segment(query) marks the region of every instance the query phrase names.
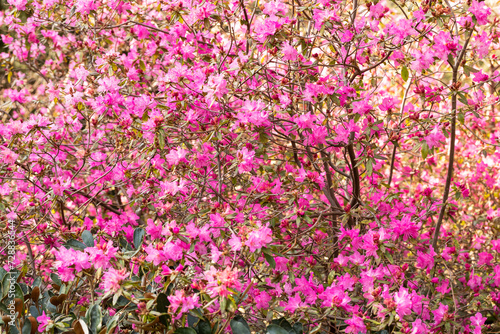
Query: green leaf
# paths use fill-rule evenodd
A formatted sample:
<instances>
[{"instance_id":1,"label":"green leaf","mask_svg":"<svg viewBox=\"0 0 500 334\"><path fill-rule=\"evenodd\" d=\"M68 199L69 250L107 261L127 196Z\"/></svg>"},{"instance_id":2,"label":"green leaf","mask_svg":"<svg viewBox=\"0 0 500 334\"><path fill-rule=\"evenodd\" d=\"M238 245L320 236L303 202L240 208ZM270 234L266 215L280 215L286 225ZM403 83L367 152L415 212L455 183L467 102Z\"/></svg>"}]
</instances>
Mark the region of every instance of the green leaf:
<instances>
[{"instance_id":1,"label":"green leaf","mask_svg":"<svg viewBox=\"0 0 500 334\"><path fill-rule=\"evenodd\" d=\"M272 269L275 269L276 267L276 263L273 257L270 255L264 252L263 253L263 254L266 260L269 264Z\"/></svg>"},{"instance_id":2,"label":"green leaf","mask_svg":"<svg viewBox=\"0 0 500 334\"><path fill-rule=\"evenodd\" d=\"M385 254L384 252L385 257L386 257L392 265L394 262L392 255L390 253L386 252Z\"/></svg>"},{"instance_id":3,"label":"green leaf","mask_svg":"<svg viewBox=\"0 0 500 334\"><path fill-rule=\"evenodd\" d=\"M449 64L453 67L455 66L453 55L451 53L449 54L448 55L448 60Z\"/></svg>"},{"instance_id":4,"label":"green leaf","mask_svg":"<svg viewBox=\"0 0 500 334\"><path fill-rule=\"evenodd\" d=\"M134 243L134 247L138 250L141 246L143 242L143 239L145 234L145 230L142 228L136 228L134 231L134 238L133 236Z\"/></svg>"},{"instance_id":5,"label":"green leaf","mask_svg":"<svg viewBox=\"0 0 500 334\"><path fill-rule=\"evenodd\" d=\"M476 73L480 71L472 67L465 65L463 66L464 70L465 70L472 73Z\"/></svg>"},{"instance_id":6,"label":"green leaf","mask_svg":"<svg viewBox=\"0 0 500 334\"><path fill-rule=\"evenodd\" d=\"M20 333L18 329L17 330L16 326L11 325L10 328L9 332L7 333L12 334L18 334Z\"/></svg>"},{"instance_id":7,"label":"green leaf","mask_svg":"<svg viewBox=\"0 0 500 334\"><path fill-rule=\"evenodd\" d=\"M83 251L86 247L87 249L87 245L81 242L74 239L70 239L64 244L62 245L66 248L71 248L76 250Z\"/></svg>"},{"instance_id":8,"label":"green leaf","mask_svg":"<svg viewBox=\"0 0 500 334\"><path fill-rule=\"evenodd\" d=\"M184 328L179 328L173 333L178 334L197 334L196 331L192 328L186 327L182 327Z\"/></svg>"},{"instance_id":9,"label":"green leaf","mask_svg":"<svg viewBox=\"0 0 500 334\"><path fill-rule=\"evenodd\" d=\"M4 268L0 267L0 282L1 282L7 273L7 272Z\"/></svg>"},{"instance_id":10,"label":"green leaf","mask_svg":"<svg viewBox=\"0 0 500 334\"><path fill-rule=\"evenodd\" d=\"M25 321L23 326L22 329L22 334L30 334L31 332L31 322L29 321Z\"/></svg>"},{"instance_id":11,"label":"green leaf","mask_svg":"<svg viewBox=\"0 0 500 334\"><path fill-rule=\"evenodd\" d=\"M409 72L407 67L405 66L403 66L401 71L402 79L406 82L408 80L409 76Z\"/></svg>"},{"instance_id":12,"label":"green leaf","mask_svg":"<svg viewBox=\"0 0 500 334\"><path fill-rule=\"evenodd\" d=\"M197 326L197 330L198 334L210 334L212 333L212 329L210 325L211 324L204 320L200 320Z\"/></svg>"},{"instance_id":13,"label":"green leaf","mask_svg":"<svg viewBox=\"0 0 500 334\"><path fill-rule=\"evenodd\" d=\"M464 113L460 112L458 113L457 114L457 118L462 125L464 124Z\"/></svg>"},{"instance_id":14,"label":"green leaf","mask_svg":"<svg viewBox=\"0 0 500 334\"><path fill-rule=\"evenodd\" d=\"M165 146L165 135L163 130L161 128L158 132L158 143L161 149L163 150Z\"/></svg>"},{"instance_id":15,"label":"green leaf","mask_svg":"<svg viewBox=\"0 0 500 334\"><path fill-rule=\"evenodd\" d=\"M17 282L15 285L15 298L18 298L24 301L24 294L21 287Z\"/></svg>"},{"instance_id":16,"label":"green leaf","mask_svg":"<svg viewBox=\"0 0 500 334\"><path fill-rule=\"evenodd\" d=\"M32 305L29 310L29 311L31 315L32 316L36 318L40 315L37 309L34 305Z\"/></svg>"},{"instance_id":17,"label":"green leaf","mask_svg":"<svg viewBox=\"0 0 500 334\"><path fill-rule=\"evenodd\" d=\"M86 246L87 245L89 247L94 247L94 240L93 236L91 232L87 230L84 230L82 234L82 239Z\"/></svg>"},{"instance_id":18,"label":"green leaf","mask_svg":"<svg viewBox=\"0 0 500 334\"><path fill-rule=\"evenodd\" d=\"M423 159L427 159L425 158L427 157L429 152L429 148L426 142L422 145L421 151L422 157Z\"/></svg>"},{"instance_id":19,"label":"green leaf","mask_svg":"<svg viewBox=\"0 0 500 334\"><path fill-rule=\"evenodd\" d=\"M281 327L277 325L273 324L272 324L268 326L266 330L266 334L289 334L288 331Z\"/></svg>"},{"instance_id":20,"label":"green leaf","mask_svg":"<svg viewBox=\"0 0 500 334\"><path fill-rule=\"evenodd\" d=\"M140 61L140 69L141 67L142 71L146 71L146 67L144 62L141 60Z\"/></svg>"},{"instance_id":21,"label":"green leaf","mask_svg":"<svg viewBox=\"0 0 500 334\"><path fill-rule=\"evenodd\" d=\"M373 164L371 159L368 159L366 163L366 167L367 175L370 176L372 175L373 171Z\"/></svg>"},{"instance_id":22,"label":"green leaf","mask_svg":"<svg viewBox=\"0 0 500 334\"><path fill-rule=\"evenodd\" d=\"M170 305L170 301L168 299L167 295L164 293L160 293L157 298L156 300L157 304L156 310L160 313L168 313L168 306ZM159 321L164 325L168 327L169 323L169 316L167 315L161 315Z\"/></svg>"},{"instance_id":23,"label":"green leaf","mask_svg":"<svg viewBox=\"0 0 500 334\"><path fill-rule=\"evenodd\" d=\"M235 316L230 322L230 326L232 330L233 334L251 334L250 328L249 327L247 323L244 319L244 318L240 316Z\"/></svg>"},{"instance_id":24,"label":"green leaf","mask_svg":"<svg viewBox=\"0 0 500 334\"><path fill-rule=\"evenodd\" d=\"M295 322L297 323L294 323L293 328L295 330L296 334L303 334L304 332L303 324L299 322Z\"/></svg>"},{"instance_id":25,"label":"green leaf","mask_svg":"<svg viewBox=\"0 0 500 334\"><path fill-rule=\"evenodd\" d=\"M469 105L468 101L465 95L461 92L457 92L459 96L458 99L461 103L465 105Z\"/></svg>"},{"instance_id":26,"label":"green leaf","mask_svg":"<svg viewBox=\"0 0 500 334\"><path fill-rule=\"evenodd\" d=\"M101 308L98 304L94 304L96 305L93 305L90 311L90 329L91 329L93 333L98 333L101 328L102 316Z\"/></svg>"},{"instance_id":27,"label":"green leaf","mask_svg":"<svg viewBox=\"0 0 500 334\"><path fill-rule=\"evenodd\" d=\"M201 319L199 317L195 316L190 313L188 313L187 316L188 327L195 328L198 323Z\"/></svg>"},{"instance_id":28,"label":"green leaf","mask_svg":"<svg viewBox=\"0 0 500 334\"><path fill-rule=\"evenodd\" d=\"M291 325L286 319L282 317L283 318L277 319L275 319L271 321L271 323L277 325L281 327L287 331L289 332L293 330L293 329Z\"/></svg>"},{"instance_id":29,"label":"green leaf","mask_svg":"<svg viewBox=\"0 0 500 334\"><path fill-rule=\"evenodd\" d=\"M116 327L118 323L119 318L119 314L115 314L112 318L109 319L106 325L106 333L109 334L113 332Z\"/></svg>"}]
</instances>

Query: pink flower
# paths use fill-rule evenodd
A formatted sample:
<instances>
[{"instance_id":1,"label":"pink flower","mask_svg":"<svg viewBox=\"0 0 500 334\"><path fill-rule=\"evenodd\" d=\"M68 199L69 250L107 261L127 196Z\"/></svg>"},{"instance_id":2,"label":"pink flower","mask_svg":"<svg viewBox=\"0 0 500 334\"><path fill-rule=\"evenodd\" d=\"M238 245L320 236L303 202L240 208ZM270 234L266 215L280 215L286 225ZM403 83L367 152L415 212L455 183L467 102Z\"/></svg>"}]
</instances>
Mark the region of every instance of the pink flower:
<instances>
[{"instance_id":1,"label":"pink flower","mask_svg":"<svg viewBox=\"0 0 500 334\"><path fill-rule=\"evenodd\" d=\"M267 37L274 35L279 28L282 26L279 22L274 19L269 18L260 22L255 23L254 27L254 31L256 38L256 40L260 42L260 43L264 43L266 41Z\"/></svg>"},{"instance_id":2,"label":"pink flower","mask_svg":"<svg viewBox=\"0 0 500 334\"><path fill-rule=\"evenodd\" d=\"M439 325L447 315L449 306L441 303L437 310L432 311L432 312L434 315L434 325Z\"/></svg>"},{"instance_id":3,"label":"pink flower","mask_svg":"<svg viewBox=\"0 0 500 334\"><path fill-rule=\"evenodd\" d=\"M302 301L299 293L296 293L294 296L289 298L288 302L286 302L286 306L285 306L284 310L294 313L298 308L302 307L306 307L308 305L303 302Z\"/></svg>"},{"instance_id":4,"label":"pink flower","mask_svg":"<svg viewBox=\"0 0 500 334\"><path fill-rule=\"evenodd\" d=\"M253 252L263 247L272 241L272 231L266 226L265 226L249 233L247 241L246 240L245 245L249 247L251 252Z\"/></svg>"},{"instance_id":5,"label":"pink flower","mask_svg":"<svg viewBox=\"0 0 500 334\"><path fill-rule=\"evenodd\" d=\"M251 171L254 167L254 162L253 164L255 153L254 151L250 151L245 147L242 149L237 151L237 156L240 163L238 166L238 171L240 174L242 173Z\"/></svg>"},{"instance_id":6,"label":"pink flower","mask_svg":"<svg viewBox=\"0 0 500 334\"><path fill-rule=\"evenodd\" d=\"M263 13L271 16L272 15L277 15L275 14L281 13L286 16L287 10L287 6L283 3L281 1L277 0L278 1L271 1L264 4L264 8Z\"/></svg>"},{"instance_id":7,"label":"pink flower","mask_svg":"<svg viewBox=\"0 0 500 334\"><path fill-rule=\"evenodd\" d=\"M393 230L394 234L398 237L402 236L405 241L409 238L416 238L418 235L419 226L414 222L411 221L411 217L408 215L399 220L394 220L392 223Z\"/></svg>"},{"instance_id":8,"label":"pink flower","mask_svg":"<svg viewBox=\"0 0 500 334\"><path fill-rule=\"evenodd\" d=\"M475 0L474 0L469 8L469 11L474 15L477 20L478 25L483 25L487 23L488 23L488 17L491 13L490 9L484 5L484 2L479 2Z\"/></svg>"},{"instance_id":9,"label":"pink flower","mask_svg":"<svg viewBox=\"0 0 500 334\"><path fill-rule=\"evenodd\" d=\"M282 51L284 55L282 58L283 60L292 61L296 61L298 56L298 53L296 49L290 45L289 41L285 41L283 44L283 46Z\"/></svg>"},{"instance_id":10,"label":"pink flower","mask_svg":"<svg viewBox=\"0 0 500 334\"><path fill-rule=\"evenodd\" d=\"M77 1L76 2L76 12L78 12L84 14L89 14L91 10L96 10L97 8L97 6L93 0L79 0Z\"/></svg>"},{"instance_id":11,"label":"pink flower","mask_svg":"<svg viewBox=\"0 0 500 334\"><path fill-rule=\"evenodd\" d=\"M412 325L412 329L411 334L427 334L428 332L428 330L424 323L423 323L421 319L418 319L414 321Z\"/></svg>"},{"instance_id":12,"label":"pink flower","mask_svg":"<svg viewBox=\"0 0 500 334\"><path fill-rule=\"evenodd\" d=\"M481 289L482 285L482 277L481 277L477 275L472 275L467 284L470 288L476 292L477 292Z\"/></svg>"},{"instance_id":13,"label":"pink flower","mask_svg":"<svg viewBox=\"0 0 500 334\"><path fill-rule=\"evenodd\" d=\"M376 4L377 5L373 5L370 7L370 11L371 17L377 20L384 16L386 7L382 5L381 1Z\"/></svg>"},{"instance_id":14,"label":"pink flower","mask_svg":"<svg viewBox=\"0 0 500 334\"><path fill-rule=\"evenodd\" d=\"M105 292L109 292L116 293L120 288L122 284L123 280L125 280L129 275L125 268L118 270L111 268L104 274L103 279L103 288Z\"/></svg>"},{"instance_id":15,"label":"pink flower","mask_svg":"<svg viewBox=\"0 0 500 334\"><path fill-rule=\"evenodd\" d=\"M13 6L17 8L16 9L20 11L24 11L26 9L26 5L28 1L26 0L8 0L8 3Z\"/></svg>"},{"instance_id":16,"label":"pink flower","mask_svg":"<svg viewBox=\"0 0 500 334\"><path fill-rule=\"evenodd\" d=\"M351 31L347 30L342 34L341 38L341 42L344 43L351 41L354 35Z\"/></svg>"},{"instance_id":17,"label":"pink flower","mask_svg":"<svg viewBox=\"0 0 500 334\"><path fill-rule=\"evenodd\" d=\"M147 222L146 232L150 235L152 239L157 239L161 238L162 229L163 229L161 222L158 223L160 224L155 224L153 220L152 219L148 219Z\"/></svg>"},{"instance_id":18,"label":"pink flower","mask_svg":"<svg viewBox=\"0 0 500 334\"><path fill-rule=\"evenodd\" d=\"M256 289L257 293L258 294L254 296L254 299L256 303L255 307L258 309L264 309L269 308L269 303L272 299L272 295L271 297L267 292L263 291L260 291Z\"/></svg>"},{"instance_id":19,"label":"pink flower","mask_svg":"<svg viewBox=\"0 0 500 334\"><path fill-rule=\"evenodd\" d=\"M487 252L482 252L478 254L480 255L479 256L478 265L492 265L491 262L494 258L493 255Z\"/></svg>"},{"instance_id":20,"label":"pink flower","mask_svg":"<svg viewBox=\"0 0 500 334\"><path fill-rule=\"evenodd\" d=\"M357 316L354 316L350 319L345 320L345 323L349 325L345 330L346 333L351 333L358 334L359 332L364 333L367 331L366 326L364 323L363 319Z\"/></svg>"},{"instance_id":21,"label":"pink flower","mask_svg":"<svg viewBox=\"0 0 500 334\"><path fill-rule=\"evenodd\" d=\"M44 313L46 312L43 311L41 316L37 317L36 319L39 324L38 331L42 333L44 332L47 326L51 322L51 318Z\"/></svg>"},{"instance_id":22,"label":"pink flower","mask_svg":"<svg viewBox=\"0 0 500 334\"><path fill-rule=\"evenodd\" d=\"M4 147L0 152L0 163L14 164L18 158L20 156L17 154L9 149Z\"/></svg>"},{"instance_id":23,"label":"pink flower","mask_svg":"<svg viewBox=\"0 0 500 334\"><path fill-rule=\"evenodd\" d=\"M235 252L240 250L242 246L242 244L241 240L238 236L234 235L232 237L228 242L231 247L232 251L234 251Z\"/></svg>"},{"instance_id":24,"label":"pink flower","mask_svg":"<svg viewBox=\"0 0 500 334\"><path fill-rule=\"evenodd\" d=\"M471 324L475 326L474 330L474 334L481 334L481 329L487 319L485 316L484 318L480 312L477 312L475 316L470 318L471 322Z\"/></svg>"},{"instance_id":25,"label":"pink flower","mask_svg":"<svg viewBox=\"0 0 500 334\"><path fill-rule=\"evenodd\" d=\"M197 294L190 296L186 296L186 292L183 290L177 290L173 296L168 296L168 300L169 300L171 304L169 307L172 312L177 312L180 307L180 312L173 318L178 319L186 312L190 310L200 306L199 302L199 298Z\"/></svg>"},{"instance_id":26,"label":"pink flower","mask_svg":"<svg viewBox=\"0 0 500 334\"><path fill-rule=\"evenodd\" d=\"M379 106L379 109L383 111L387 111L395 108L397 100L391 97L387 98L384 98L382 102Z\"/></svg>"},{"instance_id":27,"label":"pink flower","mask_svg":"<svg viewBox=\"0 0 500 334\"><path fill-rule=\"evenodd\" d=\"M478 71L480 72L473 73L474 76L473 81L476 82L480 82L485 81L489 79L489 76L486 74L482 72L482 70Z\"/></svg>"},{"instance_id":28,"label":"pink flower","mask_svg":"<svg viewBox=\"0 0 500 334\"><path fill-rule=\"evenodd\" d=\"M351 300L347 293L341 288L336 286L334 287L329 287L322 293L318 296L323 302L321 306L324 307L332 307L345 308Z\"/></svg>"},{"instance_id":29,"label":"pink flower","mask_svg":"<svg viewBox=\"0 0 500 334\"><path fill-rule=\"evenodd\" d=\"M500 287L500 265L496 265L494 269L495 276L493 278L494 284L498 287Z\"/></svg>"},{"instance_id":30,"label":"pink flower","mask_svg":"<svg viewBox=\"0 0 500 334\"><path fill-rule=\"evenodd\" d=\"M394 295L394 300L396 303L397 307L396 309L398 314L400 318L402 318L406 315L412 314L411 313L411 308L412 304L411 301L409 293L408 295L408 290L402 287L401 287L399 291L399 292Z\"/></svg>"}]
</instances>

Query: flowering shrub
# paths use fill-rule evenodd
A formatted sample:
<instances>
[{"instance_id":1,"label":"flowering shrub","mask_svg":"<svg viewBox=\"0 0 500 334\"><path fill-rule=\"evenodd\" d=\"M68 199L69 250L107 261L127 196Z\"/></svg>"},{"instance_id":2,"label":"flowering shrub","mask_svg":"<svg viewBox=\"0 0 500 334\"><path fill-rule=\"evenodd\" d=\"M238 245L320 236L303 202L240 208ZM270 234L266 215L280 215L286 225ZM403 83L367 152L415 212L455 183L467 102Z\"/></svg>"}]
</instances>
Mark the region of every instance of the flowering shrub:
<instances>
[{"instance_id":1,"label":"flowering shrub","mask_svg":"<svg viewBox=\"0 0 500 334\"><path fill-rule=\"evenodd\" d=\"M500 329L500 230L499 219L500 161L498 117L498 17L484 1L392 0L369 1L311 0L245 1L9 0L0 13L2 81L0 139L0 205L3 233L7 233L9 219L16 222L16 251L10 267L7 247L2 246L2 329L15 333L126 333L233 334L374 333L494 333ZM11 304L18 317L10 318Z\"/></svg>"}]
</instances>

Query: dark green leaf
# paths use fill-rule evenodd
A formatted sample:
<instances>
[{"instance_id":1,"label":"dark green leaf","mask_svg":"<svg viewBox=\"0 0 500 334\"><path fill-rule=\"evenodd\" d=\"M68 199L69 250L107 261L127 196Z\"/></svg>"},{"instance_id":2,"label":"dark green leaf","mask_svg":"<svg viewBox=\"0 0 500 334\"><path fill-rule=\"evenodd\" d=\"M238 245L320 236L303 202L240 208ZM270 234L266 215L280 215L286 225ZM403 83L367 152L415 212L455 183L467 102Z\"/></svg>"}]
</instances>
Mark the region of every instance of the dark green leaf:
<instances>
[{"instance_id":1,"label":"dark green leaf","mask_svg":"<svg viewBox=\"0 0 500 334\"><path fill-rule=\"evenodd\" d=\"M192 315L193 314L188 313L187 318L188 323L188 327L195 328L198 323L201 320L197 317Z\"/></svg>"},{"instance_id":2,"label":"dark green leaf","mask_svg":"<svg viewBox=\"0 0 500 334\"><path fill-rule=\"evenodd\" d=\"M40 315L37 309L34 305L32 305L29 310L31 315L32 316L36 318Z\"/></svg>"},{"instance_id":3,"label":"dark green leaf","mask_svg":"<svg viewBox=\"0 0 500 334\"><path fill-rule=\"evenodd\" d=\"M118 323L119 317L119 315L117 314L115 315L107 321L106 326L107 330L106 331L107 334L113 333Z\"/></svg>"},{"instance_id":4,"label":"dark green leaf","mask_svg":"<svg viewBox=\"0 0 500 334\"><path fill-rule=\"evenodd\" d=\"M90 329L91 329L93 333L98 333L101 327L102 318L102 314L100 306L97 304L92 306L90 313Z\"/></svg>"},{"instance_id":5,"label":"dark green leaf","mask_svg":"<svg viewBox=\"0 0 500 334\"><path fill-rule=\"evenodd\" d=\"M15 285L15 298L18 298L24 301L24 294L21 287L17 282Z\"/></svg>"},{"instance_id":6,"label":"dark green leaf","mask_svg":"<svg viewBox=\"0 0 500 334\"><path fill-rule=\"evenodd\" d=\"M197 329L198 334L211 334L212 330L211 326L209 325L211 324L206 321L202 320L198 322Z\"/></svg>"},{"instance_id":7,"label":"dark green leaf","mask_svg":"<svg viewBox=\"0 0 500 334\"><path fill-rule=\"evenodd\" d=\"M275 269L276 267L276 263L273 257L274 256L272 256L268 254L263 252L264 256L266 260L269 264L272 269Z\"/></svg>"},{"instance_id":8,"label":"dark green leaf","mask_svg":"<svg viewBox=\"0 0 500 334\"><path fill-rule=\"evenodd\" d=\"M161 313L168 313L168 306L170 305L170 301L168 299L167 295L164 293L160 293L157 298L156 303L157 301L157 305L156 310ZM167 315L162 315L159 320L163 325L168 326L170 321L169 320L169 316Z\"/></svg>"},{"instance_id":9,"label":"dark green leaf","mask_svg":"<svg viewBox=\"0 0 500 334\"><path fill-rule=\"evenodd\" d=\"M29 321L25 321L22 328L22 334L30 334L31 332L31 322Z\"/></svg>"},{"instance_id":10,"label":"dark green leaf","mask_svg":"<svg viewBox=\"0 0 500 334\"><path fill-rule=\"evenodd\" d=\"M284 318L279 318L281 319L275 319L271 321L271 323L277 325L281 327L287 331L289 332L293 330L293 329L290 323Z\"/></svg>"},{"instance_id":11,"label":"dark green leaf","mask_svg":"<svg viewBox=\"0 0 500 334\"><path fill-rule=\"evenodd\" d=\"M134 231L134 237L133 237L135 249L139 249L141 246L143 242L143 239L145 234L145 230L142 228L136 228Z\"/></svg>"},{"instance_id":12,"label":"dark green leaf","mask_svg":"<svg viewBox=\"0 0 500 334\"><path fill-rule=\"evenodd\" d=\"M184 328L179 328L173 333L178 334L197 334L196 331L192 328L186 327L182 327Z\"/></svg>"},{"instance_id":13,"label":"dark green leaf","mask_svg":"<svg viewBox=\"0 0 500 334\"><path fill-rule=\"evenodd\" d=\"M60 286L63 284L61 280L57 274L53 273L50 276L52 281L56 284Z\"/></svg>"},{"instance_id":14,"label":"dark green leaf","mask_svg":"<svg viewBox=\"0 0 500 334\"><path fill-rule=\"evenodd\" d=\"M32 287L39 286L40 286L41 282L41 277L39 276L40 277L36 277L33 282Z\"/></svg>"},{"instance_id":15,"label":"dark green leaf","mask_svg":"<svg viewBox=\"0 0 500 334\"><path fill-rule=\"evenodd\" d=\"M93 236L91 232L87 230L84 230L82 234L82 239L85 244L89 247L94 247L94 240Z\"/></svg>"},{"instance_id":16,"label":"dark green leaf","mask_svg":"<svg viewBox=\"0 0 500 334\"><path fill-rule=\"evenodd\" d=\"M273 324L272 324L267 327L266 332L268 334L289 334L288 331L281 327L277 325Z\"/></svg>"},{"instance_id":17,"label":"dark green leaf","mask_svg":"<svg viewBox=\"0 0 500 334\"><path fill-rule=\"evenodd\" d=\"M249 327L247 323L244 319L244 318L240 316L235 316L230 322L230 326L232 330L233 334L251 334L250 328Z\"/></svg>"},{"instance_id":18,"label":"dark green leaf","mask_svg":"<svg viewBox=\"0 0 500 334\"><path fill-rule=\"evenodd\" d=\"M2 281L4 277L7 273L7 272L4 268L0 267L0 282Z\"/></svg>"},{"instance_id":19,"label":"dark green leaf","mask_svg":"<svg viewBox=\"0 0 500 334\"><path fill-rule=\"evenodd\" d=\"M70 239L64 244L62 245L66 248L71 248L77 250L82 251L88 246L83 243L74 239Z\"/></svg>"},{"instance_id":20,"label":"dark green leaf","mask_svg":"<svg viewBox=\"0 0 500 334\"><path fill-rule=\"evenodd\" d=\"M294 323L293 328L297 334L303 334L304 332L303 324L299 322L295 322L297 323Z\"/></svg>"},{"instance_id":21,"label":"dark green leaf","mask_svg":"<svg viewBox=\"0 0 500 334\"><path fill-rule=\"evenodd\" d=\"M20 333L18 329L15 326L11 325L10 327L9 334L18 334Z\"/></svg>"}]
</instances>

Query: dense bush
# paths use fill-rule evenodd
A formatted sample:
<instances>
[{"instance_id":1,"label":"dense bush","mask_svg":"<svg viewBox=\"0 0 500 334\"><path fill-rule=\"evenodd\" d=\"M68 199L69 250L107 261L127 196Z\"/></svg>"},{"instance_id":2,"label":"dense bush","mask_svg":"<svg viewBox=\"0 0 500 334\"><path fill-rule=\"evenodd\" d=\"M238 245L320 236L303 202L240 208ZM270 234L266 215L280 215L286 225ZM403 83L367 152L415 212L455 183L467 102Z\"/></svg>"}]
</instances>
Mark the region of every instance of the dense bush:
<instances>
[{"instance_id":1,"label":"dense bush","mask_svg":"<svg viewBox=\"0 0 500 334\"><path fill-rule=\"evenodd\" d=\"M500 161L497 92L499 78L497 15L483 1L385 0L374 2L355 0L198 1L140 0L9 0L0 15L3 47L0 56L3 76L0 134L0 206L3 231L1 286L2 329L15 333L128 333L233 334L372 333L494 333L500 330L500 230L499 217Z\"/></svg>"}]
</instances>

